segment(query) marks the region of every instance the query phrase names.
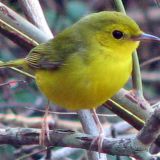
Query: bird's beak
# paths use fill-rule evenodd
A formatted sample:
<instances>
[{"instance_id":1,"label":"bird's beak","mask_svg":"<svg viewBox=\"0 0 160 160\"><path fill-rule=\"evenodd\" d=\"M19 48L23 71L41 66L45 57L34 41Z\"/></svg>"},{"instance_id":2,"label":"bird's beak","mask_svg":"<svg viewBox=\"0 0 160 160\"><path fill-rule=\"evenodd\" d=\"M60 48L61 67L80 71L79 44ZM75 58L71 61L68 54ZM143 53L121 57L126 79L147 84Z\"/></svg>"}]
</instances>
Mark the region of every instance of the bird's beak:
<instances>
[{"instance_id":1,"label":"bird's beak","mask_svg":"<svg viewBox=\"0 0 160 160\"><path fill-rule=\"evenodd\" d=\"M144 33L141 34L137 36L132 37L131 39L135 41L148 41L149 40L160 41L160 38L150 34Z\"/></svg>"}]
</instances>

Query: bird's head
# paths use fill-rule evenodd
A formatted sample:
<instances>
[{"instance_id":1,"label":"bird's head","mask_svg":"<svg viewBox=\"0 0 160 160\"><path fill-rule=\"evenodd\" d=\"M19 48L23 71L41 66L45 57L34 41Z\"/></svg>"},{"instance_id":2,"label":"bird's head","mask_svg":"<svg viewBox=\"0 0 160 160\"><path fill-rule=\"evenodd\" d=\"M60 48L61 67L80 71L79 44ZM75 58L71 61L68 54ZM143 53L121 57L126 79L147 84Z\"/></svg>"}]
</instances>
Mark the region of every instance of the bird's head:
<instances>
[{"instance_id":1,"label":"bird's head","mask_svg":"<svg viewBox=\"0 0 160 160\"><path fill-rule=\"evenodd\" d=\"M87 23L89 29L94 32L93 34L95 39L97 40L100 45L105 47L109 50L114 51L112 52L116 54L131 55L134 50L138 47L140 41L149 40L155 40L160 41L160 38L157 37L149 34L144 33L139 27L137 23L131 18L123 14L123 13L111 11L103 11L105 12L94 13L84 19Z\"/></svg>"}]
</instances>

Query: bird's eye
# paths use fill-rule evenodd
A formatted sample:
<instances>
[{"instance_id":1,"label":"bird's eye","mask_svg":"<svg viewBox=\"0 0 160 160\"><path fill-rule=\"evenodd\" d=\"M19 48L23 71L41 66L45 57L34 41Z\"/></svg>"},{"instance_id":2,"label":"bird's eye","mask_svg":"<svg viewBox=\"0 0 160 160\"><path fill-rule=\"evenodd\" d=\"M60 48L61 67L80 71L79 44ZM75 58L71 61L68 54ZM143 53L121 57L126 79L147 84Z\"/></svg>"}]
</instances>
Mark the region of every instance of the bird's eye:
<instances>
[{"instance_id":1,"label":"bird's eye","mask_svg":"<svg viewBox=\"0 0 160 160\"><path fill-rule=\"evenodd\" d=\"M116 30L115 29L112 33L113 37L117 39L121 39L124 35L123 32Z\"/></svg>"}]
</instances>

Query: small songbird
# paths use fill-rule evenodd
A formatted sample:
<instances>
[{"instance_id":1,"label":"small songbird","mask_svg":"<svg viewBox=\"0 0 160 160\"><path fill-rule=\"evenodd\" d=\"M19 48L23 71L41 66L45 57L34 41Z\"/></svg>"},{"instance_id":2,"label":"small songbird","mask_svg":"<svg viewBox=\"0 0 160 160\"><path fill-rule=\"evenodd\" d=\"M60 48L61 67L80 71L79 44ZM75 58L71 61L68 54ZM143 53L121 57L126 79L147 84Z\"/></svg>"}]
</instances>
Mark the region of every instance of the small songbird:
<instances>
[{"instance_id":1,"label":"small songbird","mask_svg":"<svg viewBox=\"0 0 160 160\"><path fill-rule=\"evenodd\" d=\"M67 109L73 110L88 109L94 109L102 104L116 93L126 83L130 76L132 69L132 52L139 46L139 42L145 40L155 40L160 41L160 38L143 32L134 20L122 13L111 11L104 11L97 13L89 14L71 26L60 33L53 39L45 43L39 45L32 49L26 57L21 59L2 63L0 63L0 67L11 67L26 66L34 70L35 74L35 81L39 88L49 100Z\"/></svg>"}]
</instances>

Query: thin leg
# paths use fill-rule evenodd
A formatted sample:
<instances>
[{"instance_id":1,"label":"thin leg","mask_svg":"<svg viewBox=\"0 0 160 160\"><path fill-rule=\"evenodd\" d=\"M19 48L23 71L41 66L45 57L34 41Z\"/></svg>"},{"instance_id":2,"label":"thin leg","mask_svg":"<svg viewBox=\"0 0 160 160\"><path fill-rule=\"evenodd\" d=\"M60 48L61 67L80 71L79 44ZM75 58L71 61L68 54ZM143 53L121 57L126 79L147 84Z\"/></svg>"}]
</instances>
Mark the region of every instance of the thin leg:
<instances>
[{"instance_id":1,"label":"thin leg","mask_svg":"<svg viewBox=\"0 0 160 160\"><path fill-rule=\"evenodd\" d=\"M96 109L94 109L92 110L93 114L93 117L97 126L99 130L99 135L96 139L96 140L98 144L98 152L100 153L102 149L102 145L105 135L104 137L104 133L103 126L102 126L98 116L97 117ZM95 143L95 140L94 141Z\"/></svg>"},{"instance_id":2,"label":"thin leg","mask_svg":"<svg viewBox=\"0 0 160 160\"><path fill-rule=\"evenodd\" d=\"M49 128L48 122L47 118L49 113L48 114L49 110L49 106L50 108L49 103L49 101L45 108L45 113L43 118L41 131L39 139L39 144L41 145L45 145L45 140L47 136L48 141L50 141Z\"/></svg>"}]
</instances>

